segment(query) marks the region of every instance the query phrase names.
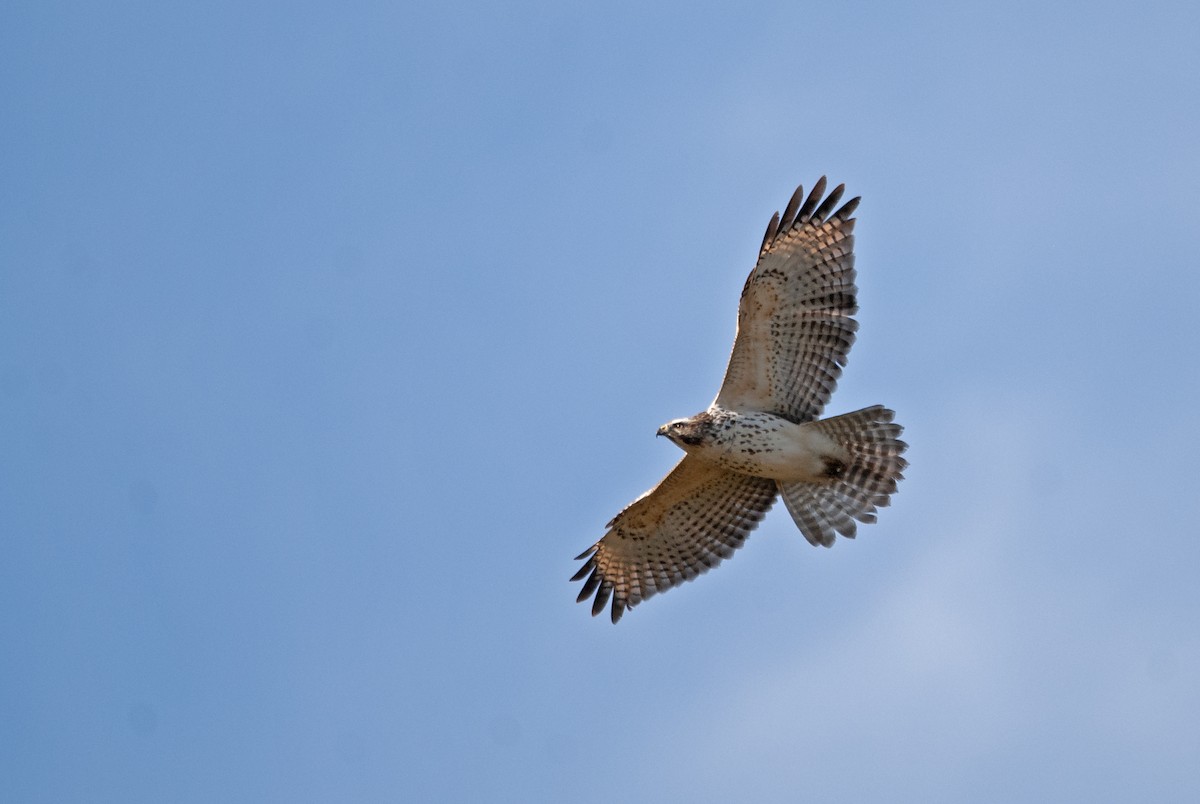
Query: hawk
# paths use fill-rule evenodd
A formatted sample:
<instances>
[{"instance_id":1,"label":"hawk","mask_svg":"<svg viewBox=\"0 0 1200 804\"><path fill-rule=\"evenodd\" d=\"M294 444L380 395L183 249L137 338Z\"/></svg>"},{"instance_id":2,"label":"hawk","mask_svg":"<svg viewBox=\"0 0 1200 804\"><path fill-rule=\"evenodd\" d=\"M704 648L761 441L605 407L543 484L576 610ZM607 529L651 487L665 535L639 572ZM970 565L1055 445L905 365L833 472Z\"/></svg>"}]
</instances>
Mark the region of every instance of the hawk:
<instances>
[{"instance_id":1,"label":"hawk","mask_svg":"<svg viewBox=\"0 0 1200 804\"><path fill-rule=\"evenodd\" d=\"M599 615L611 598L611 622L616 623L628 608L711 569L733 554L780 496L802 534L811 544L831 547L837 534L853 539L858 522L875 522L877 508L887 506L907 463L893 411L878 405L827 419L819 418L836 386L858 328L853 242L857 196L839 207L844 184L825 195L826 179L822 177L807 196L799 186L781 215L776 211L768 224L756 264L745 283L739 303L736 337L723 382L709 409L688 418L672 420L657 430L685 452L685 456L660 483L637 499L608 523L606 535L576 558L585 562L571 580L584 582L577 601L594 596L592 615Z\"/></svg>"}]
</instances>

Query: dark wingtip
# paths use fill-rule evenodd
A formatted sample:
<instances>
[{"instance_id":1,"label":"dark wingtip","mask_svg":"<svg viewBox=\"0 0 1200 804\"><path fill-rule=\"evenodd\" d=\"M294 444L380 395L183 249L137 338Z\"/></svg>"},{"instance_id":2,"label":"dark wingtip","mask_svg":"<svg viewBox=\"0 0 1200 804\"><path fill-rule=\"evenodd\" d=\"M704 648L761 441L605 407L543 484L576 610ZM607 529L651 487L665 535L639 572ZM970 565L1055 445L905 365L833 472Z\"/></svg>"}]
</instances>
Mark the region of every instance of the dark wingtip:
<instances>
[{"instance_id":1,"label":"dark wingtip","mask_svg":"<svg viewBox=\"0 0 1200 804\"><path fill-rule=\"evenodd\" d=\"M845 184L839 184L824 200L813 214L813 219L819 221L824 221L833 210L844 194L845 188Z\"/></svg>"},{"instance_id":2,"label":"dark wingtip","mask_svg":"<svg viewBox=\"0 0 1200 804\"><path fill-rule=\"evenodd\" d=\"M839 184L826 198L825 193L828 182L827 177L822 175L805 197L803 185L798 186L781 215L777 211L772 217L766 229L760 249L760 256L767 252L778 237L790 231L794 226L811 221L822 223L833 213L833 218L844 222L848 221L860 202L861 197L855 197L833 212L845 191L845 184Z\"/></svg>"},{"instance_id":3,"label":"dark wingtip","mask_svg":"<svg viewBox=\"0 0 1200 804\"><path fill-rule=\"evenodd\" d=\"M601 577L598 568L592 568L591 574L587 579L577 597L577 603L584 602L593 592L601 582Z\"/></svg>"},{"instance_id":4,"label":"dark wingtip","mask_svg":"<svg viewBox=\"0 0 1200 804\"><path fill-rule=\"evenodd\" d=\"M838 220L847 221L857 208L861 200L861 196L856 196L848 201L832 216Z\"/></svg>"},{"instance_id":5,"label":"dark wingtip","mask_svg":"<svg viewBox=\"0 0 1200 804\"><path fill-rule=\"evenodd\" d=\"M609 581L599 582L599 586L596 592L591 611L592 616L596 616L603 610L609 599L613 590L613 584Z\"/></svg>"},{"instance_id":6,"label":"dark wingtip","mask_svg":"<svg viewBox=\"0 0 1200 804\"><path fill-rule=\"evenodd\" d=\"M803 185L799 185L793 194L787 205L780 221L780 229L785 231L793 225L798 210L803 199Z\"/></svg>"},{"instance_id":7,"label":"dark wingtip","mask_svg":"<svg viewBox=\"0 0 1200 804\"><path fill-rule=\"evenodd\" d=\"M620 600L614 598L611 610L611 621L615 626L622 617L626 607Z\"/></svg>"},{"instance_id":8,"label":"dark wingtip","mask_svg":"<svg viewBox=\"0 0 1200 804\"><path fill-rule=\"evenodd\" d=\"M586 574L596 566L594 560L588 560L570 579L571 582L575 582L583 579Z\"/></svg>"},{"instance_id":9,"label":"dark wingtip","mask_svg":"<svg viewBox=\"0 0 1200 804\"><path fill-rule=\"evenodd\" d=\"M760 249L760 254L766 251L773 241L779 230L780 217L778 212L776 211L769 222Z\"/></svg>"},{"instance_id":10,"label":"dark wingtip","mask_svg":"<svg viewBox=\"0 0 1200 804\"><path fill-rule=\"evenodd\" d=\"M822 176L813 187L804 203L798 212L797 216L797 220L803 221L809 219L819 203L827 185L827 180L825 176Z\"/></svg>"}]
</instances>

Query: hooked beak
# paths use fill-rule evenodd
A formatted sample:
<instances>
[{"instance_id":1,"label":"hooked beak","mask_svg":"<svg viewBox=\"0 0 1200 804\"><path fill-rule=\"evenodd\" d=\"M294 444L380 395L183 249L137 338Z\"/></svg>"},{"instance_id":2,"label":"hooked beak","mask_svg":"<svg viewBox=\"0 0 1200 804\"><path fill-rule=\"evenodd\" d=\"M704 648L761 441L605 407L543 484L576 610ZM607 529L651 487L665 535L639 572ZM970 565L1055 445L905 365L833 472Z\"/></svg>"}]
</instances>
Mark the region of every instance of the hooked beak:
<instances>
[{"instance_id":1,"label":"hooked beak","mask_svg":"<svg viewBox=\"0 0 1200 804\"><path fill-rule=\"evenodd\" d=\"M656 436L662 436L666 435L667 431L667 425L661 425L657 431Z\"/></svg>"}]
</instances>

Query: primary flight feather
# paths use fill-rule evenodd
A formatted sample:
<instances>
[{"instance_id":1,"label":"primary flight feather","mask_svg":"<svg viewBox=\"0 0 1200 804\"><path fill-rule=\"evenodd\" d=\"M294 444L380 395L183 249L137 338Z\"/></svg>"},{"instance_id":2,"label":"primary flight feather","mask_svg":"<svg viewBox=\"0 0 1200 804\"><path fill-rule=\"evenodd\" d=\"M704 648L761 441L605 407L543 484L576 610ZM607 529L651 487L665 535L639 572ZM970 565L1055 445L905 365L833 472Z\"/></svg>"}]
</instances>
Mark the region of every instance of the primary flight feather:
<instances>
[{"instance_id":1,"label":"primary flight feather","mask_svg":"<svg viewBox=\"0 0 1200 804\"><path fill-rule=\"evenodd\" d=\"M777 212L768 224L757 262L742 290L734 346L721 388L707 411L665 424L657 431L684 450L685 456L659 484L638 498L612 520L602 538L576 558L585 562L571 580L584 580L578 601L594 596L592 615L599 614L611 599L611 620L616 624L626 609L708 570L738 549L780 495L804 536L814 545L831 546L837 533L853 539L858 522L874 522L877 508L887 506L907 463L901 455L907 449L892 411L878 405L824 420L818 419L835 388L857 330L853 234L858 197L838 207L844 184L825 195L826 181L823 176L806 197L799 186L781 216Z\"/></svg>"}]
</instances>

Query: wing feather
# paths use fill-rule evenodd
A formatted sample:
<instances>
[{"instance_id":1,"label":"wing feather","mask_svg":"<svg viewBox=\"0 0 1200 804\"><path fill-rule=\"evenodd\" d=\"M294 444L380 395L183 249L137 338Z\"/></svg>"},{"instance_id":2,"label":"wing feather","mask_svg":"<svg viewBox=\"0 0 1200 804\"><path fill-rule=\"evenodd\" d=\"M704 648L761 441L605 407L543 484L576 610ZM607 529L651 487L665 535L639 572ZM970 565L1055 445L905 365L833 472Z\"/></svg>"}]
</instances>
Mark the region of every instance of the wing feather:
<instances>
[{"instance_id":1,"label":"wing feather","mask_svg":"<svg viewBox=\"0 0 1200 804\"><path fill-rule=\"evenodd\" d=\"M599 614L611 598L611 618L615 624L626 610L662 591L692 579L730 557L762 519L775 500L777 489L773 480L731 473L713 464L686 456L658 485L629 505L609 523L606 535L576 558L585 562L571 580L585 582L577 599L581 603L593 595L592 615Z\"/></svg>"},{"instance_id":2,"label":"wing feather","mask_svg":"<svg viewBox=\"0 0 1200 804\"><path fill-rule=\"evenodd\" d=\"M737 333L726 374L715 404L734 409L755 409L776 413L800 422L817 419L835 389L856 334L857 291L853 249L854 212L860 199L854 198L837 208L845 189L841 184L825 197L826 179L822 177L803 201L803 187L798 187L781 217L774 216L766 231L758 262L747 279L739 305Z\"/></svg>"},{"instance_id":3,"label":"wing feather","mask_svg":"<svg viewBox=\"0 0 1200 804\"><path fill-rule=\"evenodd\" d=\"M803 193L803 185L799 185L789 201L780 220L780 226L785 230L792 227L804 196Z\"/></svg>"},{"instance_id":4,"label":"wing feather","mask_svg":"<svg viewBox=\"0 0 1200 804\"><path fill-rule=\"evenodd\" d=\"M807 198L797 217L803 222L810 218L827 186L826 177L822 176L814 186Z\"/></svg>"}]
</instances>

